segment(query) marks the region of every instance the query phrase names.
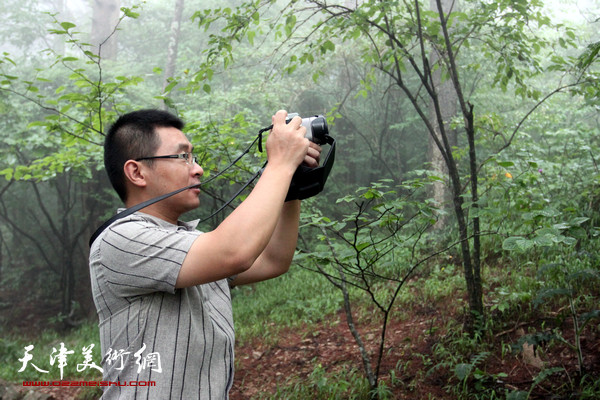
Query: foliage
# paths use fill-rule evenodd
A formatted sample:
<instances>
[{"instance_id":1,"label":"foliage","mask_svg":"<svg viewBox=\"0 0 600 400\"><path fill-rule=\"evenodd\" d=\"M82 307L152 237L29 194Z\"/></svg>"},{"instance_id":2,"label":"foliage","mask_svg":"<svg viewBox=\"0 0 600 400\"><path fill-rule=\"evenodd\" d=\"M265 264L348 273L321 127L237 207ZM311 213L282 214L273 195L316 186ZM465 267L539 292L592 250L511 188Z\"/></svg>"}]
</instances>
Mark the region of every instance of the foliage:
<instances>
[{"instance_id":1,"label":"foliage","mask_svg":"<svg viewBox=\"0 0 600 400\"><path fill-rule=\"evenodd\" d=\"M26 129L38 131L45 138L44 144L54 143L54 149L49 151L50 145L45 150L45 156L36 159L29 165L17 167L8 167L0 172L8 179L40 181L52 178L68 169L80 169L84 171L84 177L91 178L91 167L99 165L101 146L105 121L110 120L128 104L119 99L128 86L135 86L141 82L141 78L120 75L109 78L104 70L102 61L80 37L81 33L76 30L77 26L70 22L62 22L51 16L56 27L51 30L52 34L63 37L72 49L65 54L60 54L48 49L47 62L53 67L44 69L37 69L34 76L30 79L10 75L8 71L2 71L2 92L10 93L38 106L45 114L43 119L31 122ZM3 64L11 64L16 68L16 64L5 55ZM90 158L96 162L90 163Z\"/></svg>"},{"instance_id":2,"label":"foliage","mask_svg":"<svg viewBox=\"0 0 600 400\"><path fill-rule=\"evenodd\" d=\"M13 240L28 242L35 250L44 267L54 273L60 295L55 297L60 300L59 314L66 324L76 324L73 305L75 300L76 282L81 274L87 278L86 257L82 237L104 212L100 207L113 197L102 195L100 187L105 183L98 177L102 156L101 149L106 121L112 119L131 103L123 95L129 87L137 85L143 80L136 76L110 75L105 71L104 62L85 41L76 24L59 20L55 14L46 14L52 25L48 32L63 41L66 47L60 51L49 48L44 53L45 68L32 66L28 71L30 77L15 75L20 66L5 53L0 61L0 92L35 109L28 120L15 121L15 132L3 139L3 150L13 156L4 158L0 173L10 183L16 182L21 189L24 183L32 188L31 196L37 203L29 202L25 208L19 207L18 192L11 190L2 199L2 219L10 229ZM37 221L45 221L40 230L43 234L32 234L25 229L23 223L35 226ZM121 19L136 16L131 10L125 8ZM34 207L18 221L15 216L28 208ZM94 195L80 197L86 190ZM9 213L8 206L13 206L15 211ZM35 222L27 222L30 217ZM49 195L44 196L40 189Z\"/></svg>"},{"instance_id":3,"label":"foliage","mask_svg":"<svg viewBox=\"0 0 600 400\"><path fill-rule=\"evenodd\" d=\"M485 372L478 367L490 354L484 351L483 353L477 354L472 357L469 363L461 363L456 365L454 372L455 376L461 383L459 392L461 396L465 396L471 390L479 393L485 390L486 386L508 376L506 373L493 374L491 375ZM469 389L467 385L470 379L470 384L473 388Z\"/></svg>"},{"instance_id":4,"label":"foliage","mask_svg":"<svg viewBox=\"0 0 600 400\"><path fill-rule=\"evenodd\" d=\"M381 181L358 189L355 195L339 199L338 204L344 215L340 220L333 220L318 214L310 216L307 224L317 226L322 233L314 235L323 243L317 244L307 254L305 264L324 276L341 292L348 326L359 348L363 362L363 368L373 392L380 388L380 369L385 345L386 327L400 291L415 269L432 255L422 256L419 248L421 239L425 232L436 220L435 209L417 195L430 180L426 178L406 182L398 187L391 189L389 181ZM378 311L382 322L376 361L372 363L370 355L356 326L353 307L355 303L364 303ZM354 297L363 298L361 302L352 299L350 288ZM399 242L404 244L403 248L396 247ZM298 257L301 263L305 257Z\"/></svg>"},{"instance_id":5,"label":"foliage","mask_svg":"<svg viewBox=\"0 0 600 400\"><path fill-rule=\"evenodd\" d=\"M600 310L597 306L599 300L592 288L596 286L600 278L598 265L594 265L588 262L576 262L574 256L569 266L558 263L544 265L538 272L539 279L545 281L545 285L539 292L533 303L537 308L546 305L556 299L566 299L568 306L568 315L572 322L573 337L572 342L566 339L560 328L556 328L549 332L543 332L540 338L539 334L528 335L523 339L534 345L538 346L551 340L558 340L576 353L579 373L583 376L586 372L581 343L581 338L584 330L588 324L600 319Z\"/></svg>"},{"instance_id":6,"label":"foliage","mask_svg":"<svg viewBox=\"0 0 600 400\"><path fill-rule=\"evenodd\" d=\"M290 74L303 64L315 64L316 55L323 56L334 53L340 44L350 43L358 47L360 58L370 69L361 83L362 88L357 94L365 97L373 91L374 84L381 76L389 78L389 87L394 87L406 95L444 160L452 194L453 209L457 224L470 308L473 316L483 316L480 264L480 228L478 174L476 138L479 128L474 119L474 105L463 90L470 82L465 71L481 69L481 63L497 70L489 83L505 92L510 89L517 95L537 102L524 116L500 151L510 145L524 121L537 107L555 94L580 83L586 78L576 77L575 82L553 88L545 95L531 84L531 79L549 71L568 72L577 60L553 56L549 65L543 65L553 44L551 40L533 33L532 28L542 30L552 22L541 11L541 2L466 2L460 10L449 7L438 1L431 11L419 3L376 2L368 1L355 4L330 4L318 1L292 2L283 7L281 19L270 20L264 9L270 6L271 2L251 1L234 8L219 8L203 12L199 23L207 27L219 20L223 25L222 34L211 37L213 55L218 55L227 64L232 61L232 48L224 44L248 38L252 43L264 23L268 22L275 37L282 37L286 46L279 49L284 56L290 54L283 70ZM459 105L460 122L456 122L456 130L464 132L466 158L461 164L460 152L455 153L443 117L442 94L436 86L433 73L436 69L451 83ZM574 30L563 26L551 26L565 33L558 41L562 48L576 47ZM480 57L477 63L460 64L461 59L469 59L471 53ZM315 80L326 73L319 69L312 75ZM431 64L429 58L434 52L440 60ZM474 210L470 221L464 212ZM202 69L198 74L205 75Z\"/></svg>"},{"instance_id":7,"label":"foliage","mask_svg":"<svg viewBox=\"0 0 600 400\"><path fill-rule=\"evenodd\" d=\"M488 185L497 185L498 189L503 191L504 207L511 213L512 219L520 221L519 227L512 230L512 235L504 240L503 246L505 250L517 250L524 251L554 247L556 243L568 248L574 246L588 238L597 236L597 215L593 210L599 200L597 185L599 172L593 154L599 145L591 129L578 122L579 129L568 128L558 129L545 135L543 146L536 145L533 140L529 143L527 152L521 152L514 155L514 162L506 161L502 162L503 170L511 170L515 174L509 179L490 180ZM569 196L566 192L574 190L582 195L575 197ZM495 177L501 176L501 172L496 168ZM566 152L572 157L563 157Z\"/></svg>"}]
</instances>

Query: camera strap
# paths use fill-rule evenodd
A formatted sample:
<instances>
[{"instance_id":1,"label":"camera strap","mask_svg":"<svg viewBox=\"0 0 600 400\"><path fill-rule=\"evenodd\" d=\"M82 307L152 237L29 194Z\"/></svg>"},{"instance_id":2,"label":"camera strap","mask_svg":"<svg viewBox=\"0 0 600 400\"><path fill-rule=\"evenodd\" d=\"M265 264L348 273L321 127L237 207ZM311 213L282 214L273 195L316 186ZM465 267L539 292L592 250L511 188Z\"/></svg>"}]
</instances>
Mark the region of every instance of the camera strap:
<instances>
[{"instance_id":1,"label":"camera strap","mask_svg":"<svg viewBox=\"0 0 600 400\"><path fill-rule=\"evenodd\" d=\"M196 184L194 185L188 186L177 190L154 198L138 204L131 207L115 215L108 220L97 229L91 237L89 241L89 246L91 247L96 238L109 226L114 222L119 219L126 217L138 211L155 203L177 194L181 192L193 188L198 187L202 184Z\"/></svg>"},{"instance_id":2,"label":"camera strap","mask_svg":"<svg viewBox=\"0 0 600 400\"><path fill-rule=\"evenodd\" d=\"M89 243L89 247L91 247L96 238L109 226L116 221L128 216L149 206L186 190L200 187L211 182L229 169L234 165L246 154L247 154L257 141L259 142L259 148L262 151L260 144L262 140L262 132L257 136L253 141L238 157L222 170L205 182L203 182L185 187L174 191L148 200L121 211L113 216L99 227L90 238ZM221 211L233 201L260 173L260 170L250 179L242 187L233 197L214 213L199 222L203 222L211 218Z\"/></svg>"}]
</instances>

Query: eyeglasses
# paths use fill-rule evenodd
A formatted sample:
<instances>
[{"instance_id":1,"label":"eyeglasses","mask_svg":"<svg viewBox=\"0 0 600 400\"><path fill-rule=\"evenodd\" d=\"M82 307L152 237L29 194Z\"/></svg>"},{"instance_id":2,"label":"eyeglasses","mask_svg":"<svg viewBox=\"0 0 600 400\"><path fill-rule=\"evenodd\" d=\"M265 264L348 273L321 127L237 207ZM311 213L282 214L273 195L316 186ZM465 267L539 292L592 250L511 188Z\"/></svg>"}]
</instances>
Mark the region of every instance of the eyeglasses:
<instances>
[{"instance_id":1,"label":"eyeglasses","mask_svg":"<svg viewBox=\"0 0 600 400\"><path fill-rule=\"evenodd\" d=\"M187 164L191 166L195 164L194 163L198 164L198 160L197 156L192 153L179 153L181 154L169 155L159 156L143 157L135 159L135 161L138 161L154 159L181 159L185 160Z\"/></svg>"}]
</instances>

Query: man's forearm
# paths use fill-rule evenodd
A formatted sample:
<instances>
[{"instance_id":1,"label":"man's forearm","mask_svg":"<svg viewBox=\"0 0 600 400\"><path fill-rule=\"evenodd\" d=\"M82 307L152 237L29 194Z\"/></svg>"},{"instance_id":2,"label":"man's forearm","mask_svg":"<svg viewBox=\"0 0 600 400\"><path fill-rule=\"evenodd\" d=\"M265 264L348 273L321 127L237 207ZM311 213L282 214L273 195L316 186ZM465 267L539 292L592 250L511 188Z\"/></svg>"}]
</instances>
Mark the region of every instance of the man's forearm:
<instances>
[{"instance_id":1,"label":"man's forearm","mask_svg":"<svg viewBox=\"0 0 600 400\"><path fill-rule=\"evenodd\" d=\"M251 267L246 271L236 276L231 285L242 285L261 281L273 278L287 272L292 261L295 251L297 242L300 211L300 200L296 200L284 203L281 210L278 222L271 238L263 252Z\"/></svg>"},{"instance_id":2,"label":"man's forearm","mask_svg":"<svg viewBox=\"0 0 600 400\"><path fill-rule=\"evenodd\" d=\"M188 252L178 276L176 287L185 287L213 281L242 273L252 267L264 252L278 226L286 193L293 171L288 174L273 166L267 166L261 178L246 200L242 203L214 230L199 236L194 242Z\"/></svg>"},{"instance_id":3,"label":"man's forearm","mask_svg":"<svg viewBox=\"0 0 600 400\"><path fill-rule=\"evenodd\" d=\"M264 253L268 258L276 263L285 265L285 270L289 267L296 249L298 234L300 211L300 200L295 200L284 203L279 220L271 238L266 248Z\"/></svg>"}]
</instances>

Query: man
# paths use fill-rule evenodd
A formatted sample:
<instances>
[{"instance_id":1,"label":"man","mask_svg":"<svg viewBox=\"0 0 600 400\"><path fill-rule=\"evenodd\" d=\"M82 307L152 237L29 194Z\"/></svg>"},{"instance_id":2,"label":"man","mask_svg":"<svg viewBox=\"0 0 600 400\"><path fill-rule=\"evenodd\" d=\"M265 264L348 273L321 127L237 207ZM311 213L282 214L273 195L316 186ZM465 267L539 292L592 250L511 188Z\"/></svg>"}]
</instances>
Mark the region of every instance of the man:
<instances>
[{"instance_id":1,"label":"man","mask_svg":"<svg viewBox=\"0 0 600 400\"><path fill-rule=\"evenodd\" d=\"M90 269L94 299L98 313L105 382L103 399L226 399L233 379L234 332L229 286L252 283L275 277L288 271L297 241L300 201L284 202L293 173L301 162L313 167L318 165L320 147L307 140L299 116L286 123L287 112L279 111L272 117L273 127L266 142L268 163L252 192L215 230L202 234L195 230L195 224L180 222L180 215L199 206L199 189L189 189L145 208L140 212L116 221L100 234L90 249ZM183 122L169 113L156 110L142 110L121 116L110 129L105 140L105 167L113 186L127 207L199 182L203 172L193 155L193 146L182 132Z\"/></svg>"}]
</instances>

